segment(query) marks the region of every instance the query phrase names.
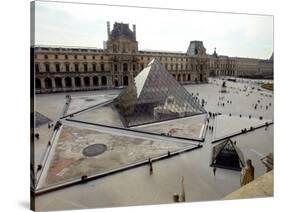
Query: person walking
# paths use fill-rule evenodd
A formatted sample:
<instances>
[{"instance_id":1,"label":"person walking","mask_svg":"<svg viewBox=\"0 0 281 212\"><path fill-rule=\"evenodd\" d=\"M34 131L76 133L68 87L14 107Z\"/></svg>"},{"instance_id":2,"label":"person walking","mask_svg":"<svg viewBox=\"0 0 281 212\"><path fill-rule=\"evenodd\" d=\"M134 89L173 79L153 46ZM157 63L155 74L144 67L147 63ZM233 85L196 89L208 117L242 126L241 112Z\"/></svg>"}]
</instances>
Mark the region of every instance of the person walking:
<instances>
[{"instance_id":1,"label":"person walking","mask_svg":"<svg viewBox=\"0 0 281 212\"><path fill-rule=\"evenodd\" d=\"M152 161L149 157L149 170L151 176L153 174L153 170Z\"/></svg>"},{"instance_id":2,"label":"person walking","mask_svg":"<svg viewBox=\"0 0 281 212\"><path fill-rule=\"evenodd\" d=\"M181 181L182 190L181 195L181 202L185 202L186 200L185 192L184 183L184 176L182 176Z\"/></svg>"},{"instance_id":3,"label":"person walking","mask_svg":"<svg viewBox=\"0 0 281 212\"><path fill-rule=\"evenodd\" d=\"M216 174L216 167L213 167L213 173L215 177Z\"/></svg>"}]
</instances>

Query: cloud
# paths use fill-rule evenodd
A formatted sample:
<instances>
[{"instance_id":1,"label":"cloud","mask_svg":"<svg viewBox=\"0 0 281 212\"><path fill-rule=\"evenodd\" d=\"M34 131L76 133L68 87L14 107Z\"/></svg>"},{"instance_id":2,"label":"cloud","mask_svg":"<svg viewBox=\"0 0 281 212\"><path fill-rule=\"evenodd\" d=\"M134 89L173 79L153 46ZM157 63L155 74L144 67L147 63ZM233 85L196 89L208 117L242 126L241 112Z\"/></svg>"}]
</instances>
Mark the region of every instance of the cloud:
<instances>
[{"instance_id":1,"label":"cloud","mask_svg":"<svg viewBox=\"0 0 281 212\"><path fill-rule=\"evenodd\" d=\"M103 41L107 39L106 25L106 21L111 21L111 27L114 22L122 22L137 25L137 37L140 49L160 49L172 51L181 51L185 52L191 40L202 40L209 53L213 52L213 47L217 47L218 53L231 56L240 56L249 57L268 58L271 54L273 50L273 16L265 16L200 12L133 8L90 5L47 2L36 2L36 10L35 43L49 45L61 45L82 46L97 47L101 48Z\"/></svg>"}]
</instances>

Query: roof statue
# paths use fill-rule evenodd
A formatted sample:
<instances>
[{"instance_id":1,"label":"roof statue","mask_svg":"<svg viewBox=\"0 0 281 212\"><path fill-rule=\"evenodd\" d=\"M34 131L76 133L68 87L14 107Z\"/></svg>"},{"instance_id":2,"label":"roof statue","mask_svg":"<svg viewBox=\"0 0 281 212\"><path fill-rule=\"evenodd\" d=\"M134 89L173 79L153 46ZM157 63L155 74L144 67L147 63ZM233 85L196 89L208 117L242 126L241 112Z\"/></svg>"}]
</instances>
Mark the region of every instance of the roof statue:
<instances>
[{"instance_id":1,"label":"roof statue","mask_svg":"<svg viewBox=\"0 0 281 212\"><path fill-rule=\"evenodd\" d=\"M218 55L216 51L216 48L214 48L214 53L212 55L213 57L218 58Z\"/></svg>"},{"instance_id":2,"label":"roof statue","mask_svg":"<svg viewBox=\"0 0 281 212\"><path fill-rule=\"evenodd\" d=\"M129 127L151 123L194 115L199 114L206 113L203 107L188 93L186 89L177 82L174 78L157 59L152 59L148 66L141 71L134 79L132 83L115 99L113 103L119 113L125 127Z\"/></svg>"},{"instance_id":3,"label":"roof statue","mask_svg":"<svg viewBox=\"0 0 281 212\"><path fill-rule=\"evenodd\" d=\"M236 145L236 143L229 139L228 139L223 142L213 147L212 160L212 162L210 166L227 169L235 170L240 171L243 166L244 168L245 164L244 157L242 152Z\"/></svg>"}]
</instances>

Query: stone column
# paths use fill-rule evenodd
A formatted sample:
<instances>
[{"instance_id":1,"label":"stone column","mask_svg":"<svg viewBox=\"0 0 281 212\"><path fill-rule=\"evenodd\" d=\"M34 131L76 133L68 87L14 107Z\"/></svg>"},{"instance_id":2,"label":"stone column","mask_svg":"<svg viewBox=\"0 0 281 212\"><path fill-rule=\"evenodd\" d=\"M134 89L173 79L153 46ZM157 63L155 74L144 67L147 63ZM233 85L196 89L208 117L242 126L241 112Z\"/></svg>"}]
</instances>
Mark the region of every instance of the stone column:
<instances>
[{"instance_id":1,"label":"stone column","mask_svg":"<svg viewBox=\"0 0 281 212\"><path fill-rule=\"evenodd\" d=\"M102 85L101 80L101 76L96 76L98 77L98 82L100 88Z\"/></svg>"},{"instance_id":2,"label":"stone column","mask_svg":"<svg viewBox=\"0 0 281 212\"><path fill-rule=\"evenodd\" d=\"M112 77L110 74L107 78L107 87L111 88L112 86Z\"/></svg>"},{"instance_id":3,"label":"stone column","mask_svg":"<svg viewBox=\"0 0 281 212\"><path fill-rule=\"evenodd\" d=\"M53 78L51 78L52 84L52 88L56 88L55 81L55 79Z\"/></svg>"},{"instance_id":4,"label":"stone column","mask_svg":"<svg viewBox=\"0 0 281 212\"><path fill-rule=\"evenodd\" d=\"M123 86L123 76L121 75L119 75L119 78L120 86Z\"/></svg>"},{"instance_id":5,"label":"stone column","mask_svg":"<svg viewBox=\"0 0 281 212\"><path fill-rule=\"evenodd\" d=\"M75 78L73 77L71 77L71 88L75 88L76 87L75 84Z\"/></svg>"},{"instance_id":6,"label":"stone column","mask_svg":"<svg viewBox=\"0 0 281 212\"><path fill-rule=\"evenodd\" d=\"M93 87L93 76L88 77L90 78L90 87Z\"/></svg>"},{"instance_id":7,"label":"stone column","mask_svg":"<svg viewBox=\"0 0 281 212\"><path fill-rule=\"evenodd\" d=\"M65 78L62 78L62 87L65 88L66 87L65 84Z\"/></svg>"},{"instance_id":8,"label":"stone column","mask_svg":"<svg viewBox=\"0 0 281 212\"><path fill-rule=\"evenodd\" d=\"M45 89L45 83L44 79L40 79L41 83L41 88L44 89Z\"/></svg>"},{"instance_id":9,"label":"stone column","mask_svg":"<svg viewBox=\"0 0 281 212\"><path fill-rule=\"evenodd\" d=\"M80 77L81 85L82 88L86 87L85 86L84 81L84 77Z\"/></svg>"}]
</instances>

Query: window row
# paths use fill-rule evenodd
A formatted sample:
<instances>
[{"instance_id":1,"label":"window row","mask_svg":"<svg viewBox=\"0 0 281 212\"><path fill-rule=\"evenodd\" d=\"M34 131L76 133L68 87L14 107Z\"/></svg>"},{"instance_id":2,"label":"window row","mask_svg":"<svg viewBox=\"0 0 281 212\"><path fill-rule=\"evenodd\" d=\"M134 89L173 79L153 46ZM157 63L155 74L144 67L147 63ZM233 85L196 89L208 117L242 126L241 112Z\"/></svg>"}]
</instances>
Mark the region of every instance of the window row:
<instances>
[{"instance_id":1,"label":"window row","mask_svg":"<svg viewBox=\"0 0 281 212\"><path fill-rule=\"evenodd\" d=\"M45 63L41 65L38 63L36 63L35 66L35 70L36 72L40 72L40 70L44 70L46 72L50 72L51 70L51 65L52 67L52 71L59 72L63 71L68 72L73 71L73 70L77 72L82 71L86 72L91 71L105 71L105 64L87 64L89 63L81 64L75 63L71 65L72 64L66 63L65 64L55 63L56 64ZM139 70L137 64L133 64L131 67L133 71L141 70L144 68L144 64L141 64ZM130 67L129 64L125 63L121 66L123 71L125 72L129 71ZM113 65L114 71L118 71L120 70L120 66L117 65L119 64L115 64Z\"/></svg>"},{"instance_id":2,"label":"window row","mask_svg":"<svg viewBox=\"0 0 281 212\"><path fill-rule=\"evenodd\" d=\"M53 64L47 63L42 64L36 63L35 66L35 70L37 73L41 71L41 70L47 72L61 72L65 71L66 72L75 71L77 72L82 71L86 72L91 71L105 71L105 65L103 64L98 64L100 65L94 64L80 64L76 63L72 64L67 63L63 64L57 63Z\"/></svg>"},{"instance_id":3,"label":"window row","mask_svg":"<svg viewBox=\"0 0 281 212\"><path fill-rule=\"evenodd\" d=\"M50 55L44 55L44 59L53 59L51 58L58 59L69 59L70 57L71 56L66 54L64 55L54 55L53 57ZM90 59L97 59L97 56L93 55L89 56L90 55L73 55L73 58L76 59L85 59L83 60ZM98 57L102 60L104 59L103 56ZM37 58L37 55L34 56Z\"/></svg>"},{"instance_id":4,"label":"window row","mask_svg":"<svg viewBox=\"0 0 281 212\"><path fill-rule=\"evenodd\" d=\"M66 60L71 58L72 59L85 59L83 60L92 59L98 59L103 60L104 58L103 56L91 55L67 55L69 54L61 55L49 55L45 54L44 57L44 59L66 59ZM142 56L141 55L140 60L144 60L149 61L153 59L154 58L158 58L161 62L168 61L172 61L177 62L175 61L182 62L192 62L192 60L188 58L184 58L168 57L160 57L154 56L148 57ZM35 58L38 58L37 54L36 53Z\"/></svg>"},{"instance_id":5,"label":"window row","mask_svg":"<svg viewBox=\"0 0 281 212\"><path fill-rule=\"evenodd\" d=\"M78 76L74 78L69 77L61 78L62 77L50 78L48 77L44 79L35 78L35 88L38 89L47 88L45 89L56 88L61 88L66 87L64 88L79 87L99 86L107 86L108 84L107 78L106 76L102 76L99 80L99 77L97 76L91 77L85 76L87 77L78 77Z\"/></svg>"},{"instance_id":6,"label":"window row","mask_svg":"<svg viewBox=\"0 0 281 212\"><path fill-rule=\"evenodd\" d=\"M35 70L37 73L41 71L50 72L64 72L62 71L68 72L73 71L77 72L82 71L86 72L91 71L105 71L111 68L110 67L106 68L105 69L105 64L96 64L82 63L84 64L78 63L71 64L67 63L57 63L53 64L47 63L42 64L36 63L35 66ZM122 64L114 64L112 65L112 69L116 72L120 70L124 72L128 72L130 70L135 71L139 71L143 70L146 66L147 65L143 63L137 64L132 64L124 63ZM185 66L182 64L164 64L165 68L168 70L199 70L203 71L201 70L207 69L207 65L199 64L201 65L187 64Z\"/></svg>"},{"instance_id":7,"label":"window row","mask_svg":"<svg viewBox=\"0 0 281 212\"><path fill-rule=\"evenodd\" d=\"M198 74L199 78L198 80L197 75L193 76L193 78L191 78L191 74L173 74L173 76L177 81L182 82L192 81L196 81L200 80L198 81L202 82L207 79L204 79L203 74L199 74L199 76Z\"/></svg>"},{"instance_id":8,"label":"window row","mask_svg":"<svg viewBox=\"0 0 281 212\"><path fill-rule=\"evenodd\" d=\"M179 61L184 62L191 62L192 59L188 58L178 57L161 57L153 56L149 57L141 56L140 59L142 60L146 60L150 61L151 59L156 58L160 61L162 62L165 61L176 61L181 62Z\"/></svg>"},{"instance_id":9,"label":"window row","mask_svg":"<svg viewBox=\"0 0 281 212\"><path fill-rule=\"evenodd\" d=\"M82 77L76 76L78 77L57 77L53 78L47 77L43 79L36 78L35 81L35 88L38 89L42 89L63 88L71 88L75 87L78 88L82 87L101 86L106 86L110 84L108 80L107 76L94 76L92 77L88 76ZM180 82L184 82L193 80L197 81L197 74L194 79L191 78L191 74L173 74L173 76L176 80ZM129 85L129 77L126 75L122 77L123 81L122 84L125 86ZM116 77L113 82L115 86L119 86L119 81ZM199 80L203 82L203 76L201 73L199 76Z\"/></svg>"}]
</instances>

